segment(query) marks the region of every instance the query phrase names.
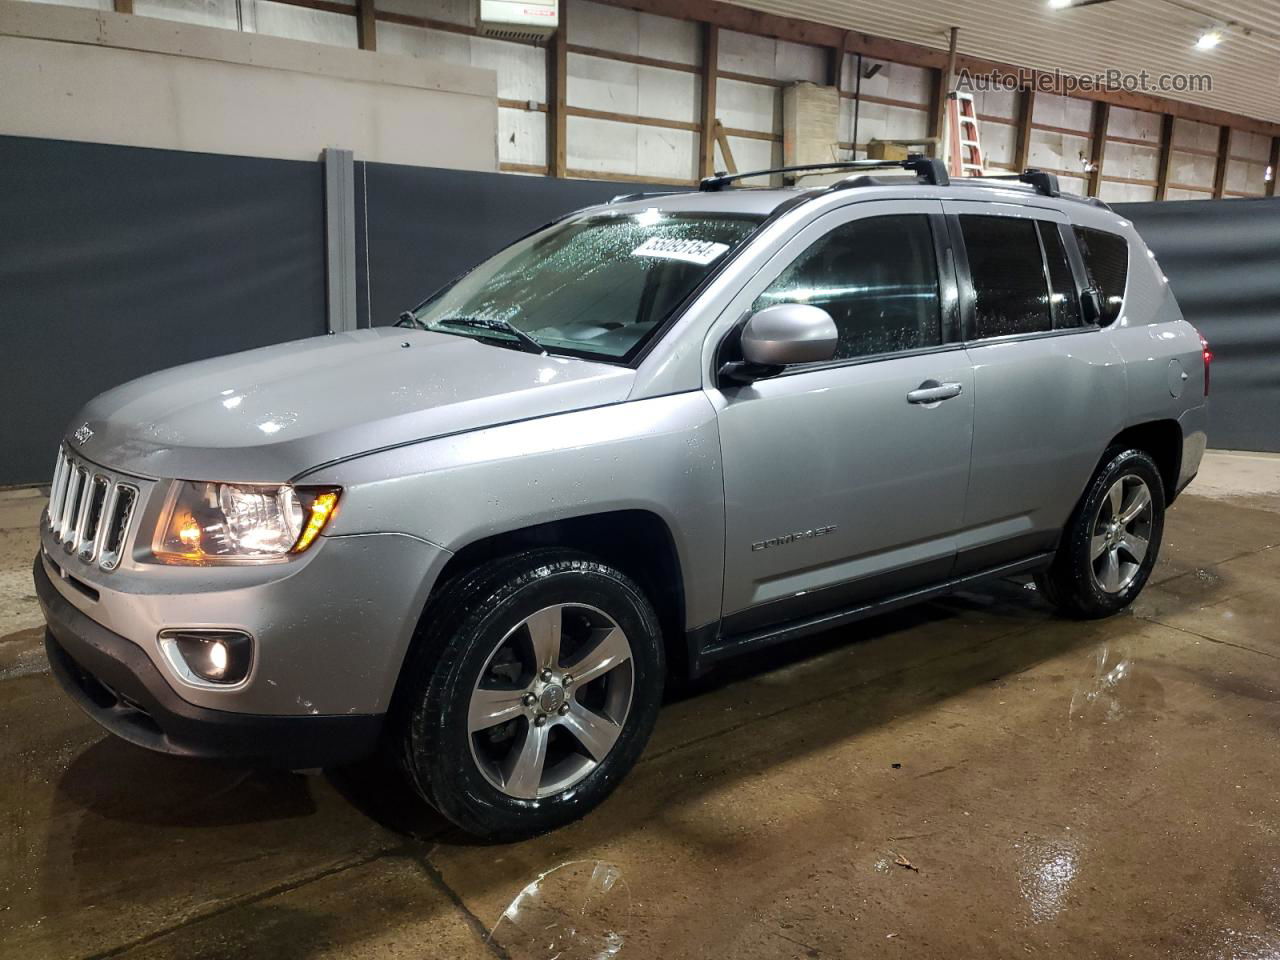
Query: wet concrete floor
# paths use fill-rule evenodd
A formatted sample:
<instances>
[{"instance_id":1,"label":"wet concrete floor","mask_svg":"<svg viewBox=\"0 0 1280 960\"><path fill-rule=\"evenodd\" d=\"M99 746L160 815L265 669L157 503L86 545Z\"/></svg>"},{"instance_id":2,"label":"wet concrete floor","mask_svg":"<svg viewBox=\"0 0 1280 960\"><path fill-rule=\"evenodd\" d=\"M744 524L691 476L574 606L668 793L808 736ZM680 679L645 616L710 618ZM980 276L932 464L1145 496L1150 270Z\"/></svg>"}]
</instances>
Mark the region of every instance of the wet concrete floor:
<instances>
[{"instance_id":1,"label":"wet concrete floor","mask_svg":"<svg viewBox=\"0 0 1280 960\"><path fill-rule=\"evenodd\" d=\"M1229 461L1170 511L1161 565L1133 611L1099 623L1056 620L1033 591L1011 581L843 630L752 665L740 665L673 697L641 762L610 800L583 822L536 840L509 846L477 846L413 804L393 780L373 766L312 776L255 773L155 756L104 735L57 690L44 665L28 573L41 499L21 491L0 495L0 956L166 958L508 958L1133 957L1271 959L1280 947L1280 459L1251 458L1234 484Z\"/></svg>"}]
</instances>

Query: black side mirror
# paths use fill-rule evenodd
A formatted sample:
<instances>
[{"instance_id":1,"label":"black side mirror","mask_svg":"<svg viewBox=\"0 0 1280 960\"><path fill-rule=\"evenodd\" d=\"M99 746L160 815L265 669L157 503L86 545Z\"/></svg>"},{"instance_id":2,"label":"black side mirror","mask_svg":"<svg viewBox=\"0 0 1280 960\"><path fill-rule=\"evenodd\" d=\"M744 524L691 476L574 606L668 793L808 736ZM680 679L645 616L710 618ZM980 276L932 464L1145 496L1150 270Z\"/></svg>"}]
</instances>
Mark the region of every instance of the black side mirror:
<instances>
[{"instance_id":1,"label":"black side mirror","mask_svg":"<svg viewBox=\"0 0 1280 960\"><path fill-rule=\"evenodd\" d=\"M1086 324L1098 326L1103 322L1103 298L1100 290L1096 287L1089 287L1081 292L1081 307Z\"/></svg>"}]
</instances>

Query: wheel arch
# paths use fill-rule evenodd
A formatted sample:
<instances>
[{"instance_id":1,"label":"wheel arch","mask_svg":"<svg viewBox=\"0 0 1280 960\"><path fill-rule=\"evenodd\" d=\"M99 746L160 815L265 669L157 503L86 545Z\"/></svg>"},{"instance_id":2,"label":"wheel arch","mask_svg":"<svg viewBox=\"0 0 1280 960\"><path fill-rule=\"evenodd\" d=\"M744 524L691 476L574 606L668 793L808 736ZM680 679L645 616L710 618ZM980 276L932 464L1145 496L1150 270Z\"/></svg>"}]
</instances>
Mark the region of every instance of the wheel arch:
<instances>
[{"instance_id":1,"label":"wheel arch","mask_svg":"<svg viewBox=\"0 0 1280 960\"><path fill-rule=\"evenodd\" d=\"M450 583L492 560L537 547L559 547L582 551L623 572L640 586L658 613L669 670L686 672L691 658L685 630L685 586L682 563L670 527L660 515L645 509L625 509L565 518L510 530L478 538L455 551L438 575L420 615L419 628L432 611L433 603Z\"/></svg>"},{"instance_id":2,"label":"wheel arch","mask_svg":"<svg viewBox=\"0 0 1280 960\"><path fill-rule=\"evenodd\" d=\"M1137 448L1149 454L1155 462L1160 473L1165 495L1166 504L1172 503L1177 494L1177 486L1182 457L1183 437L1179 423L1173 419L1162 419L1145 422L1128 427L1115 436L1108 445L1108 448L1119 446Z\"/></svg>"}]
</instances>

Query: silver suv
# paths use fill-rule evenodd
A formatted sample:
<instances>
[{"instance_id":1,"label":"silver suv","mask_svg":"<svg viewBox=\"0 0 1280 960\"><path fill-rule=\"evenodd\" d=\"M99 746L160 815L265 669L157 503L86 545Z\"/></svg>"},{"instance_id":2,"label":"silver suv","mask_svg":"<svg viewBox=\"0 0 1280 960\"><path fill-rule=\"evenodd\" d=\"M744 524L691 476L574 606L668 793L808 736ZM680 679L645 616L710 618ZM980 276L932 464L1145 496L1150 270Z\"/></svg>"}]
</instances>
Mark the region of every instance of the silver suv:
<instances>
[{"instance_id":1,"label":"silver suv","mask_svg":"<svg viewBox=\"0 0 1280 960\"><path fill-rule=\"evenodd\" d=\"M1205 444L1210 355L1133 226L1099 202L1063 196L1045 173L950 183L937 161L911 157L895 175L870 175L853 164L836 183L808 189L726 189L733 177L709 178L699 191L630 197L575 213L522 238L388 326L294 342L183 366L120 386L87 405L60 447L35 575L53 671L70 696L112 733L156 751L308 769L387 750L422 797L466 831L511 839L559 826L600 803L636 760L652 730L668 674L697 675L718 662L994 578L1034 573L1043 595L1070 617L1102 617L1126 607L1145 584L1157 556L1166 506L1196 473Z\"/></svg>"}]
</instances>

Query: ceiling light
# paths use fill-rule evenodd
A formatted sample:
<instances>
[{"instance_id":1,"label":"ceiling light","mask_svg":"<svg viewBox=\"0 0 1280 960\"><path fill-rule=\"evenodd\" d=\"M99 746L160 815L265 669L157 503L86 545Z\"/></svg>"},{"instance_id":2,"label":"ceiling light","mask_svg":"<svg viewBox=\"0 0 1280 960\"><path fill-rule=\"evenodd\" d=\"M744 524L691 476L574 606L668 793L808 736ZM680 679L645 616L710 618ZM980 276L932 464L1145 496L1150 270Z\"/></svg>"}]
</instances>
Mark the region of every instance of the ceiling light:
<instances>
[{"instance_id":1,"label":"ceiling light","mask_svg":"<svg viewBox=\"0 0 1280 960\"><path fill-rule=\"evenodd\" d=\"M1048 0L1048 6L1052 9L1062 9L1072 5L1073 0Z\"/></svg>"},{"instance_id":2,"label":"ceiling light","mask_svg":"<svg viewBox=\"0 0 1280 960\"><path fill-rule=\"evenodd\" d=\"M1218 45L1222 39L1222 34L1219 30L1211 29L1202 33L1198 38L1195 44L1195 49L1205 50L1210 49Z\"/></svg>"}]
</instances>

